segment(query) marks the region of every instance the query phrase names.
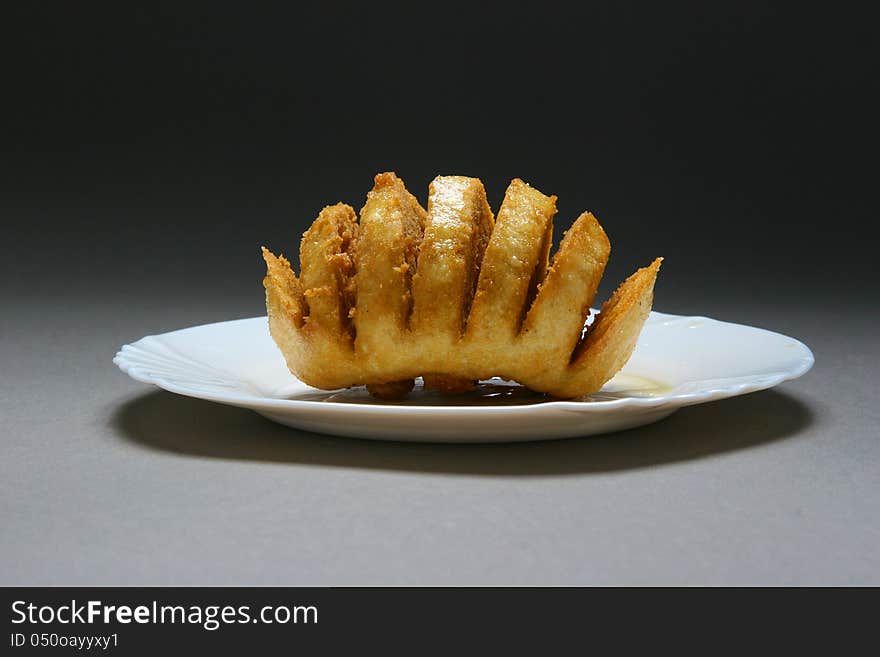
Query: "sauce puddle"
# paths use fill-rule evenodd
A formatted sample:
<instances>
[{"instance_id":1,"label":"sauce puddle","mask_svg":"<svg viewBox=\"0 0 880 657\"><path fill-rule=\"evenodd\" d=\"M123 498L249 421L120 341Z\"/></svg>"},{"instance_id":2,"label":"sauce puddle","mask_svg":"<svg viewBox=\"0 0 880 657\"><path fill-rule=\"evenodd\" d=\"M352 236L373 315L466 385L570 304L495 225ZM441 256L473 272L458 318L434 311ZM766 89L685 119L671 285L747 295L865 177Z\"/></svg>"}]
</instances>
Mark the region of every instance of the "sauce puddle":
<instances>
[{"instance_id":1,"label":"sauce puddle","mask_svg":"<svg viewBox=\"0 0 880 657\"><path fill-rule=\"evenodd\" d=\"M518 384L497 379L482 382L472 391L456 394L446 394L424 389L421 379L417 379L415 387L405 399L391 401L374 399L363 386L335 391L312 391L287 397L292 400L353 404L406 406L519 406L540 404L558 400L548 395L532 391ZM610 381L597 393L569 400L588 403L635 397L654 397L667 393L670 388L651 379L633 375L619 374Z\"/></svg>"}]
</instances>

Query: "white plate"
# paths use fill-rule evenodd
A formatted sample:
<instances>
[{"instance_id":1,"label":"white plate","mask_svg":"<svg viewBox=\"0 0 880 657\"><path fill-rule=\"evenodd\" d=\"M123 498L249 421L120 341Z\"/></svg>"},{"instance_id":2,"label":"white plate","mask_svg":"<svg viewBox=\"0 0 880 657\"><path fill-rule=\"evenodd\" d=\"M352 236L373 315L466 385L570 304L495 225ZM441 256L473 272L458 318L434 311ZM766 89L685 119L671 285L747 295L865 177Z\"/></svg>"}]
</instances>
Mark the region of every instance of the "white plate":
<instances>
[{"instance_id":1,"label":"white plate","mask_svg":"<svg viewBox=\"0 0 880 657\"><path fill-rule=\"evenodd\" d=\"M274 421L309 431L366 438L430 442L494 442L550 439L591 435L640 426L662 419L681 407L766 389L807 373L815 359L804 343L778 333L701 317L687 317L652 312L644 327L634 353L624 369L598 393L579 401L550 401L499 380L483 386L477 393L451 398L418 389L405 401L393 403L373 401L362 387L334 393L313 389L291 375L269 334L266 317L209 324L144 338L122 347L113 361L134 379L180 394L252 409Z\"/></svg>"}]
</instances>

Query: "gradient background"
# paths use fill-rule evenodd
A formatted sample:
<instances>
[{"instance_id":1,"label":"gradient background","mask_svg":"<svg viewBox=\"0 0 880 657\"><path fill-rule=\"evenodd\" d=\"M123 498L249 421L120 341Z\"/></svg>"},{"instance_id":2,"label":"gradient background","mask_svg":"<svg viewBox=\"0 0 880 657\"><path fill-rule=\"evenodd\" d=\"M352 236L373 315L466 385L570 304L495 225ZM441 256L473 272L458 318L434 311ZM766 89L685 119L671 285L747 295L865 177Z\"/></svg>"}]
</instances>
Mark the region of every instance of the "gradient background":
<instances>
[{"instance_id":1,"label":"gradient background","mask_svg":"<svg viewBox=\"0 0 880 657\"><path fill-rule=\"evenodd\" d=\"M417 7L291 3L257 7L152 3L150 9L76 3L19 6L3 23L0 291L2 298L2 583L721 583L878 582L876 335L874 209L876 174L876 55L871 22L840 4L821 10L768 3L586 3L579 9L544 1L527 9L434 3ZM460 448L369 444L280 429L247 412L149 391L118 373L109 361L119 345L150 333L264 313L260 244L295 256L300 234L324 205L343 200L359 209L376 171L395 170L424 203L429 181L438 173L479 176L496 209L509 179L518 177L559 198L556 237L585 208L597 214L615 246L599 298L637 267L664 255L654 308L754 324L796 336L814 349L818 364L806 378L776 390L680 413L660 425L607 438L530 446Z\"/></svg>"}]
</instances>

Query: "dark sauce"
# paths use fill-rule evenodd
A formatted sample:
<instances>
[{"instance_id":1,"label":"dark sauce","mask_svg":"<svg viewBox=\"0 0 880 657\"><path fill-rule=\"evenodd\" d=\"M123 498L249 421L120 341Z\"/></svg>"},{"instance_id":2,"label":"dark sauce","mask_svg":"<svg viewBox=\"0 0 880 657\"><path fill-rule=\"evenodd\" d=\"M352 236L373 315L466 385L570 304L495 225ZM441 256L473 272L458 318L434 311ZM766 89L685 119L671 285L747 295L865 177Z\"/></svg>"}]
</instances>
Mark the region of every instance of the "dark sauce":
<instances>
[{"instance_id":1,"label":"dark sauce","mask_svg":"<svg viewBox=\"0 0 880 657\"><path fill-rule=\"evenodd\" d=\"M540 404L558 400L551 396L533 391L520 385L498 379L494 379L479 383L473 391L457 394L448 394L423 389L422 380L418 379L414 388L406 398L398 400L379 400L372 397L363 386L335 391L323 391L305 392L287 398L303 401L312 401L353 404L408 406L515 406ZM635 396L642 397L657 394L660 390L651 386L628 386L623 390L606 390L570 401L592 402L605 401Z\"/></svg>"}]
</instances>

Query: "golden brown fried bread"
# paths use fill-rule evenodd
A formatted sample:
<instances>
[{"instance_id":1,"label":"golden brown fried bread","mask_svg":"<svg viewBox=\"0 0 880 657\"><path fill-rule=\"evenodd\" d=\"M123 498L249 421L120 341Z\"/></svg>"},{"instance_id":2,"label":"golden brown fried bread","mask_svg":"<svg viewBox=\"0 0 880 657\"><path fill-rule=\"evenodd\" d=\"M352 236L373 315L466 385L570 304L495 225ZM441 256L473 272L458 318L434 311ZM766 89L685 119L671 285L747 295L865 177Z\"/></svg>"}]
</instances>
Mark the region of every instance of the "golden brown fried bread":
<instances>
[{"instance_id":1,"label":"golden brown fried bread","mask_svg":"<svg viewBox=\"0 0 880 657\"><path fill-rule=\"evenodd\" d=\"M628 361L650 308L660 258L626 280L604 306L595 323L584 333L584 325L610 253L610 242L593 214L583 213L565 235L549 269L548 262L556 197L545 195L518 179L511 182L495 221L479 179L444 175L431 182L427 213L394 173L378 174L358 221L351 207L341 204L325 208L305 235L300 249L302 276L298 280L286 260L263 249L268 271L265 282L270 331L293 373L307 384L327 390L365 384L373 395L386 400L406 395L419 375L427 387L451 393L469 390L477 381L497 376L519 382L531 389L567 399L598 391Z\"/></svg>"},{"instance_id":2,"label":"golden brown fried bread","mask_svg":"<svg viewBox=\"0 0 880 657\"><path fill-rule=\"evenodd\" d=\"M580 338L610 254L610 243L603 229L591 213L582 214L565 234L555 255L551 266L523 323L521 331L521 354L535 354L536 367L533 376L537 378L545 374L552 382L559 370L568 366L574 349Z\"/></svg>"},{"instance_id":3,"label":"golden brown fried bread","mask_svg":"<svg viewBox=\"0 0 880 657\"><path fill-rule=\"evenodd\" d=\"M626 364L635 348L641 329L651 310L654 286L663 258L657 258L647 267L640 269L621 284L611 297L603 306L593 325L577 348L573 355L570 371L572 375L569 381L560 388L560 396L577 396L580 389L597 390Z\"/></svg>"},{"instance_id":4,"label":"golden brown fried bread","mask_svg":"<svg viewBox=\"0 0 880 657\"><path fill-rule=\"evenodd\" d=\"M485 191L480 180L461 176L439 176L430 185L425 233L420 247L416 273L413 278L414 307L411 322L411 329L414 334L431 335L431 340L422 340L421 349L425 352L436 352L428 360L439 360L461 339L472 304L483 256L494 225L494 217L486 199ZM476 381L451 374L422 372L425 387L446 392L462 392L473 388Z\"/></svg>"},{"instance_id":5,"label":"golden brown fried bread","mask_svg":"<svg viewBox=\"0 0 880 657\"><path fill-rule=\"evenodd\" d=\"M478 179L459 176L444 176L434 179L429 188L427 222L419 253L417 271L413 279L414 306L411 327L416 332L431 332L436 339L454 343L461 338L469 312L486 245L493 230L494 220L482 183Z\"/></svg>"},{"instance_id":6,"label":"golden brown fried bread","mask_svg":"<svg viewBox=\"0 0 880 657\"><path fill-rule=\"evenodd\" d=\"M516 178L508 188L498 214L495 228L489 240L483 260L476 293L468 320L467 337L470 342L495 341L499 345L516 337L530 299L546 272L549 248L552 235L552 221L556 211L556 197L545 195Z\"/></svg>"},{"instance_id":7,"label":"golden brown fried bread","mask_svg":"<svg viewBox=\"0 0 880 657\"><path fill-rule=\"evenodd\" d=\"M357 215L350 206L342 204L325 207L304 235L300 245L301 284L309 311L307 322L316 326L316 330L322 330L330 337L334 337L345 342L351 342L354 338L349 312L354 303L354 252L357 242L358 230Z\"/></svg>"},{"instance_id":8,"label":"golden brown fried bread","mask_svg":"<svg viewBox=\"0 0 880 657\"><path fill-rule=\"evenodd\" d=\"M322 387L333 384L335 380L322 378L312 355L315 351L315 345L323 342L321 336L305 329L305 319L307 310L301 284L291 269L290 264L283 256L277 257L263 246L262 251L267 267L267 274L264 279L270 333L284 356L290 371L299 378L317 387Z\"/></svg>"},{"instance_id":9,"label":"golden brown fried bread","mask_svg":"<svg viewBox=\"0 0 880 657\"><path fill-rule=\"evenodd\" d=\"M419 246L422 239L426 217L425 211L393 172L376 175L374 185L361 212L360 234L357 247L359 255L355 280L357 300L353 315L361 364L367 371L366 382L372 394L382 398L390 398L395 390L409 392L413 381L391 376L392 369L385 367L384 354L392 345L400 343L408 330L412 305L411 280L415 270Z\"/></svg>"},{"instance_id":10,"label":"golden brown fried bread","mask_svg":"<svg viewBox=\"0 0 880 657\"><path fill-rule=\"evenodd\" d=\"M376 175L374 188L368 195L366 203L361 211L355 280L357 299L353 316L359 350L363 358L381 361L383 351L391 344L400 341L408 330L412 306L411 281L416 269L417 258L426 220L426 212L393 172ZM381 368L381 362L371 365L378 372Z\"/></svg>"}]
</instances>

